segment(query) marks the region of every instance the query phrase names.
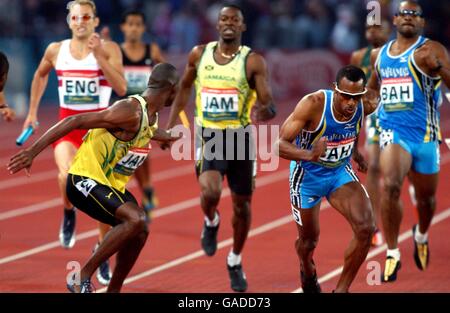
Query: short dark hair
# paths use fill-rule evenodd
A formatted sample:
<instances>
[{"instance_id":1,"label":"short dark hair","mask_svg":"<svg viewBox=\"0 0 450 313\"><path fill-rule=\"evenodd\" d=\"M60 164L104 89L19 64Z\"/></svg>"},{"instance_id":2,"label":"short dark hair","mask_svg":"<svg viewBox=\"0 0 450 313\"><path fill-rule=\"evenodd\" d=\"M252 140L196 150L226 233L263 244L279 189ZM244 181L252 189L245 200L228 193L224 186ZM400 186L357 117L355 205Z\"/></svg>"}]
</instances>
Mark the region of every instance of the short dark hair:
<instances>
[{"instance_id":1,"label":"short dark hair","mask_svg":"<svg viewBox=\"0 0 450 313\"><path fill-rule=\"evenodd\" d=\"M239 11L240 11L241 14L244 19L244 14L243 10L238 4L234 3L226 3L224 4L223 4L220 11L221 11L225 8L233 8Z\"/></svg>"},{"instance_id":2,"label":"short dark hair","mask_svg":"<svg viewBox=\"0 0 450 313\"><path fill-rule=\"evenodd\" d=\"M152 70L148 83L148 88L155 89L160 89L168 87L172 87L178 83L179 79L179 75L177 71L176 67L171 64L167 63L158 63Z\"/></svg>"},{"instance_id":3,"label":"short dark hair","mask_svg":"<svg viewBox=\"0 0 450 313\"><path fill-rule=\"evenodd\" d=\"M399 9L400 7L403 3L407 3L417 6L421 13L423 12L422 8L418 1L414 0L403 0L399 2L398 7Z\"/></svg>"},{"instance_id":4,"label":"short dark hair","mask_svg":"<svg viewBox=\"0 0 450 313\"><path fill-rule=\"evenodd\" d=\"M144 25L146 22L146 17L144 13L138 10L132 9L133 10L128 10L123 13L121 19L121 24L122 24L126 23L128 16L139 16L142 18Z\"/></svg>"},{"instance_id":5,"label":"short dark hair","mask_svg":"<svg viewBox=\"0 0 450 313\"><path fill-rule=\"evenodd\" d=\"M9 69L9 64L8 60L6 56L3 52L0 51L0 76L2 76L8 73Z\"/></svg>"},{"instance_id":6,"label":"short dark hair","mask_svg":"<svg viewBox=\"0 0 450 313\"><path fill-rule=\"evenodd\" d=\"M353 82L357 82L361 80L362 78L363 82L363 86L366 86L367 80L367 78L365 74L362 69L356 66L352 65L347 65L339 70L336 76L336 84L338 85L342 78L344 78L344 77Z\"/></svg>"}]
</instances>

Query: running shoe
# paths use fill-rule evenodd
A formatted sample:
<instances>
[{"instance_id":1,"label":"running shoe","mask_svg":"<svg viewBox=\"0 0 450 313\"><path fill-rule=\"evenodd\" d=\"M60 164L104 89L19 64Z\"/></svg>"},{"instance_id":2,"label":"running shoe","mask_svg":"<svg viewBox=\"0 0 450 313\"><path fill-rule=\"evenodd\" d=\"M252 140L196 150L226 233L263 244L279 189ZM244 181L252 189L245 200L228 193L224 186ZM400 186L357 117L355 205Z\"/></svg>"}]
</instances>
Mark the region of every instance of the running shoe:
<instances>
[{"instance_id":1,"label":"running shoe","mask_svg":"<svg viewBox=\"0 0 450 313\"><path fill-rule=\"evenodd\" d=\"M64 209L64 215L59 234L59 238L61 246L67 249L72 248L74 245L76 240L75 236L76 214L76 209L74 208L70 210Z\"/></svg>"},{"instance_id":2,"label":"running shoe","mask_svg":"<svg viewBox=\"0 0 450 313\"><path fill-rule=\"evenodd\" d=\"M231 289L237 292L244 292L246 291L248 286L245 273L244 273L242 268L242 264L240 264L233 266L229 266L227 263L227 267L229 275L230 281Z\"/></svg>"},{"instance_id":3,"label":"running shoe","mask_svg":"<svg viewBox=\"0 0 450 313\"><path fill-rule=\"evenodd\" d=\"M80 283L80 293L93 293L95 292L95 288L94 286L89 279L88 279ZM68 282L67 287L67 288L70 292L75 293L76 293L75 287L75 283L69 284Z\"/></svg>"},{"instance_id":4,"label":"running shoe","mask_svg":"<svg viewBox=\"0 0 450 313\"><path fill-rule=\"evenodd\" d=\"M220 223L216 226L210 227L206 225L205 221L204 224L201 236L201 245L206 255L210 256L214 255L217 249L217 236Z\"/></svg>"},{"instance_id":5,"label":"running shoe","mask_svg":"<svg viewBox=\"0 0 450 313\"><path fill-rule=\"evenodd\" d=\"M426 269L428 265L430 252L429 250L428 241L424 243L418 243L415 239L415 235L418 225L416 225L418 224L414 225L412 229L414 246L414 258L416 266L422 271Z\"/></svg>"},{"instance_id":6,"label":"running shoe","mask_svg":"<svg viewBox=\"0 0 450 313\"><path fill-rule=\"evenodd\" d=\"M321 288L317 278L317 274L315 270L313 276L309 277L305 277L305 273L301 270L300 274L301 278L301 282L303 291L303 293L321 293Z\"/></svg>"},{"instance_id":7,"label":"running shoe","mask_svg":"<svg viewBox=\"0 0 450 313\"><path fill-rule=\"evenodd\" d=\"M390 256L386 258L385 267L384 273L381 278L382 282L392 282L396 280L397 278L397 274L399 270L401 267L401 261Z\"/></svg>"},{"instance_id":8,"label":"running shoe","mask_svg":"<svg viewBox=\"0 0 450 313\"><path fill-rule=\"evenodd\" d=\"M105 286L109 285L112 275L109 264L109 260L104 261L106 262L101 263L98 269L97 270L96 276L99 283ZM93 252L95 252L97 249L99 244L97 243L94 248Z\"/></svg>"}]
</instances>

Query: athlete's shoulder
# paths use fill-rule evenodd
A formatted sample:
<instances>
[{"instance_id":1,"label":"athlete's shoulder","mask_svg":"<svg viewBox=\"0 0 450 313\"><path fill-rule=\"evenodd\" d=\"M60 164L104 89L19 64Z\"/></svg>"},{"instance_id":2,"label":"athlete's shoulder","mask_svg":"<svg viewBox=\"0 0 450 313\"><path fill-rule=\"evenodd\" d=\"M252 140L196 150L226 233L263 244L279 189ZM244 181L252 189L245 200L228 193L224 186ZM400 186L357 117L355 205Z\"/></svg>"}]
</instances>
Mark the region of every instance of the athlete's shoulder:
<instances>
[{"instance_id":1,"label":"athlete's shoulder","mask_svg":"<svg viewBox=\"0 0 450 313\"><path fill-rule=\"evenodd\" d=\"M121 50L121 48L119 44L114 41L110 40L104 40L103 39L102 44L106 50L112 49Z\"/></svg>"},{"instance_id":2,"label":"athlete's shoulder","mask_svg":"<svg viewBox=\"0 0 450 313\"><path fill-rule=\"evenodd\" d=\"M53 42L48 45L45 51L44 58L53 62L51 63L56 63L56 60L62 45L64 41L60 41L58 42Z\"/></svg>"},{"instance_id":3,"label":"athlete's shoulder","mask_svg":"<svg viewBox=\"0 0 450 313\"><path fill-rule=\"evenodd\" d=\"M368 51L368 47L364 47L360 49L355 51L351 54L350 63L351 64L357 66L359 66L361 63L364 56L367 52Z\"/></svg>"},{"instance_id":4,"label":"athlete's shoulder","mask_svg":"<svg viewBox=\"0 0 450 313\"><path fill-rule=\"evenodd\" d=\"M55 53L59 52L59 51L61 47L64 42L65 41L59 41L55 42L51 42L47 47L46 51L51 52L57 52Z\"/></svg>"},{"instance_id":5,"label":"athlete's shoulder","mask_svg":"<svg viewBox=\"0 0 450 313\"><path fill-rule=\"evenodd\" d=\"M318 91L305 95L301 100L297 106L301 106L309 111L313 111L317 110L322 109L325 99L325 94L323 90L318 90Z\"/></svg>"},{"instance_id":6,"label":"athlete's shoulder","mask_svg":"<svg viewBox=\"0 0 450 313\"><path fill-rule=\"evenodd\" d=\"M249 54L248 55L247 62L248 66L257 68L258 67L266 68L266 62L264 57L260 54L252 50L251 50Z\"/></svg>"},{"instance_id":7,"label":"athlete's shoulder","mask_svg":"<svg viewBox=\"0 0 450 313\"><path fill-rule=\"evenodd\" d=\"M200 44L202 45L197 45L192 48L190 52L189 57L198 61L204 52L207 46L207 44Z\"/></svg>"},{"instance_id":8,"label":"athlete's shoulder","mask_svg":"<svg viewBox=\"0 0 450 313\"><path fill-rule=\"evenodd\" d=\"M110 109L112 109L116 111L125 112L131 116L133 115L137 118L140 118L142 110L140 109L141 107L141 102L135 97L130 96L126 98L118 100L111 105Z\"/></svg>"},{"instance_id":9,"label":"athlete's shoulder","mask_svg":"<svg viewBox=\"0 0 450 313\"><path fill-rule=\"evenodd\" d=\"M428 39L416 50L420 50L422 48L429 48L433 50L446 50L446 48L444 45L437 41L429 39Z\"/></svg>"}]
</instances>

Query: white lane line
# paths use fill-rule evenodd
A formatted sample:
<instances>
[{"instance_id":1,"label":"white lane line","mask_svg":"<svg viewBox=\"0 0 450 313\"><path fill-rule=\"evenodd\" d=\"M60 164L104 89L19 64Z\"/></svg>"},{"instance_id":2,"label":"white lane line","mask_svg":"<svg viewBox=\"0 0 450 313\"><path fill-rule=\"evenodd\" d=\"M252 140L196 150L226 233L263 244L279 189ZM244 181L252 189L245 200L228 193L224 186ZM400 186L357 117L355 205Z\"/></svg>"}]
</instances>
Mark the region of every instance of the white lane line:
<instances>
[{"instance_id":1,"label":"white lane line","mask_svg":"<svg viewBox=\"0 0 450 313\"><path fill-rule=\"evenodd\" d=\"M332 271L320 277L319 277L318 281L320 284L333 278L341 274L344 266L340 266ZM450 217L450 208L447 208L446 210L434 216L431 225L434 225ZM387 245L385 244L372 250L368 254L366 260L368 260L382 253L387 250ZM412 230L407 230L409 231L404 232L399 236L398 240L398 244L399 244L408 239L412 237ZM292 293L297 293L302 292L302 287L291 292Z\"/></svg>"},{"instance_id":2,"label":"white lane line","mask_svg":"<svg viewBox=\"0 0 450 313\"><path fill-rule=\"evenodd\" d=\"M190 261L205 255L202 249L163 264L154 268L148 270L130 277L124 281L124 285L135 281L155 274L174 267ZM262 225L249 231L248 238L252 238L253 237L267 232L284 225L290 222L294 222L292 215L287 215L268 223ZM232 245L233 241L232 237L228 238L228 239L218 242L218 250ZM326 200L321 206L321 211L326 209L330 207L329 203ZM107 288L102 288L96 291L99 292L105 292Z\"/></svg>"},{"instance_id":3,"label":"white lane line","mask_svg":"<svg viewBox=\"0 0 450 313\"><path fill-rule=\"evenodd\" d=\"M3 264L18 260L35 254L49 250L54 248L61 247L60 242L58 241L55 241L39 246L35 248L31 249L0 259L0 264ZM81 240L89 238L98 235L98 230L96 229L94 230L88 231L77 235L77 240Z\"/></svg>"},{"instance_id":4,"label":"white lane line","mask_svg":"<svg viewBox=\"0 0 450 313\"><path fill-rule=\"evenodd\" d=\"M131 283L138 280L155 274L169 269L182 264L186 263L190 261L201 257L205 255L202 249L171 261L128 278L124 281L124 285ZM254 229L250 230L248 237L249 238L259 235L286 224L286 223L291 222L293 218L289 215L275 220L269 223L264 224ZM217 248L219 250L232 245L233 242L233 238L229 238L219 242ZM102 288L96 291L98 293L106 292L106 288Z\"/></svg>"},{"instance_id":5,"label":"white lane line","mask_svg":"<svg viewBox=\"0 0 450 313\"><path fill-rule=\"evenodd\" d=\"M20 174L21 176L8 179L0 181L0 190L11 188L19 186L24 187L29 184L40 182L52 179L56 180L58 172L56 169L35 173L33 173L33 169L32 167L30 177L26 176L24 173Z\"/></svg>"},{"instance_id":6,"label":"white lane line","mask_svg":"<svg viewBox=\"0 0 450 313\"><path fill-rule=\"evenodd\" d=\"M0 213L0 221L36 212L41 211L52 208L56 206L62 205L62 199L58 197L39 203L31 205L16 209L9 210L4 212ZM162 181L186 175L192 173L194 173L194 169L193 165L185 165L158 172L153 173L152 180L155 182ZM134 179L128 186L128 188L132 188L138 185ZM26 177L23 179L31 179L33 176L30 178Z\"/></svg>"},{"instance_id":7,"label":"white lane line","mask_svg":"<svg viewBox=\"0 0 450 313\"><path fill-rule=\"evenodd\" d=\"M55 241L6 257L0 259L0 265L21 259L25 257L49 250L60 246L59 241ZM174 213L199 205L199 197L180 202L170 206L155 210L153 217L155 218ZM279 181L288 179L289 170L285 170L256 179L257 187L262 187ZM92 237L97 236L97 229L94 229L77 235L77 239L78 241ZM221 198L224 198L230 196L230 191L228 187L223 190Z\"/></svg>"}]
</instances>

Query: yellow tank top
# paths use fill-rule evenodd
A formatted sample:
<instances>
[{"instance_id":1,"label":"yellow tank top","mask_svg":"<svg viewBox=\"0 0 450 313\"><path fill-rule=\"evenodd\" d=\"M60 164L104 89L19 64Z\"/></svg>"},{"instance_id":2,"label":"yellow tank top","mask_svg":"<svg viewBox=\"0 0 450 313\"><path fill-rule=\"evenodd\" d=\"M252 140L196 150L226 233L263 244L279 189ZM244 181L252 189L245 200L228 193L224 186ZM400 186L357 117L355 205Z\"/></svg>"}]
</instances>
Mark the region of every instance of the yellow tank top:
<instances>
[{"instance_id":1,"label":"yellow tank top","mask_svg":"<svg viewBox=\"0 0 450 313\"><path fill-rule=\"evenodd\" d=\"M256 100L256 92L249 86L246 75L246 60L251 50L248 46L241 46L240 50L237 54L228 64L224 65L217 64L214 58L214 51L217 45L216 41L207 44L199 62L197 69L197 77L195 81L196 93L196 102L195 119L198 126L216 129L237 128L245 126L251 123L250 112Z\"/></svg>"},{"instance_id":2,"label":"yellow tank top","mask_svg":"<svg viewBox=\"0 0 450 313\"><path fill-rule=\"evenodd\" d=\"M151 147L150 140L158 127L158 115L155 123L149 127L146 102L141 96L133 95L132 97L138 100L142 108L142 115L139 132L131 141L123 141L117 138L104 128L92 129L87 133L82 144L78 150L69 171L72 174L91 178L104 185L110 186L124 193L126 185L134 171L143 163L147 156Z\"/></svg>"}]
</instances>

